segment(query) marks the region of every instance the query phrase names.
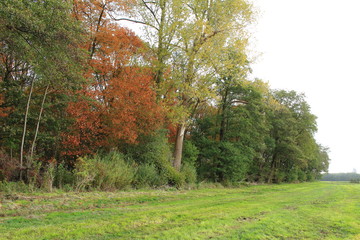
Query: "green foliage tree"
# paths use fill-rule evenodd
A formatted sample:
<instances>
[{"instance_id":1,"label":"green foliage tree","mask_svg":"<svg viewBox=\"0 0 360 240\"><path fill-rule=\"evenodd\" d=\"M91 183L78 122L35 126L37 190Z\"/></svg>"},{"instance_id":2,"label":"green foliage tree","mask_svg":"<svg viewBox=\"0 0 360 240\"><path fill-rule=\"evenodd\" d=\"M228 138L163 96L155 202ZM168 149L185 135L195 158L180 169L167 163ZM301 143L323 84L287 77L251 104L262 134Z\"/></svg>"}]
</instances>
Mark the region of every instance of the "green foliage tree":
<instances>
[{"instance_id":1,"label":"green foliage tree","mask_svg":"<svg viewBox=\"0 0 360 240\"><path fill-rule=\"evenodd\" d=\"M5 96L4 106L12 110L6 118L1 119L3 145L12 152L14 149L19 151L20 169L24 168L24 153L29 154L27 161L31 163L40 129L40 123L43 119L45 107L50 94L53 101L60 102L56 99L62 90L75 88L81 80L81 52L78 48L81 37L81 28L71 15L71 6L68 1L47 0L43 1L7 0L0 2L0 77L1 88ZM57 116L47 113L47 116L54 120ZM54 145L54 141L45 143ZM50 138L55 136L48 133Z\"/></svg>"},{"instance_id":2,"label":"green foliage tree","mask_svg":"<svg viewBox=\"0 0 360 240\"><path fill-rule=\"evenodd\" d=\"M325 150L317 144L314 138L314 134L317 130L316 125L316 116L310 112L310 107L306 101L304 94L299 94L294 91L288 91L280 90L273 93L274 97L282 106L275 110L269 119L272 125L271 136L274 140L275 146L268 161L268 168L269 170L267 180L269 182L280 182L284 180L297 179L296 172L300 171L306 174L307 178L302 177L302 180L311 180L319 177L320 172L327 170L328 159L321 157L319 153Z\"/></svg>"},{"instance_id":3,"label":"green foliage tree","mask_svg":"<svg viewBox=\"0 0 360 240\"><path fill-rule=\"evenodd\" d=\"M171 104L172 120L177 126L174 150L174 160L173 165L180 171L184 137L190 120L201 102L205 101L213 94L212 83L207 70L210 62L214 63L216 59L212 55L217 52L219 47L225 46L234 36L244 36L245 28L251 21L252 13L250 4L246 1L240 0L212 1L201 1L163 0L151 2L140 1L135 10L138 14L133 13L133 17L139 19L133 21L142 23L148 27L147 32L153 47L156 58L154 65L156 69L156 81L158 85L158 99L164 99ZM169 74L165 74L165 69L169 69ZM117 20L130 20L122 18Z\"/></svg>"},{"instance_id":4,"label":"green foliage tree","mask_svg":"<svg viewBox=\"0 0 360 240\"><path fill-rule=\"evenodd\" d=\"M0 179L27 179L32 185L45 186L50 192L53 186L71 185L79 190L92 189L111 190L124 188L131 185L136 187L181 186L203 180L227 183L245 181L265 182L269 183L311 181L320 178L322 172L326 172L329 165L328 149L317 143L314 137L316 130L316 116L312 113L303 93L280 90L272 91L266 83L257 79L250 81L251 61L248 55L248 37L247 26L252 22L254 14L250 3L245 0L161 0L157 1L109 0L45 0L39 1L17 0L1 0L0 8ZM129 21L143 25L142 39L128 29L118 26L116 22ZM56 167L56 160L66 160ZM169 131L157 130L161 126ZM163 122L163 110L166 116Z\"/></svg>"},{"instance_id":5,"label":"green foliage tree","mask_svg":"<svg viewBox=\"0 0 360 240\"><path fill-rule=\"evenodd\" d=\"M321 178L322 181L348 181L360 179L360 174L354 173L324 173Z\"/></svg>"}]
</instances>

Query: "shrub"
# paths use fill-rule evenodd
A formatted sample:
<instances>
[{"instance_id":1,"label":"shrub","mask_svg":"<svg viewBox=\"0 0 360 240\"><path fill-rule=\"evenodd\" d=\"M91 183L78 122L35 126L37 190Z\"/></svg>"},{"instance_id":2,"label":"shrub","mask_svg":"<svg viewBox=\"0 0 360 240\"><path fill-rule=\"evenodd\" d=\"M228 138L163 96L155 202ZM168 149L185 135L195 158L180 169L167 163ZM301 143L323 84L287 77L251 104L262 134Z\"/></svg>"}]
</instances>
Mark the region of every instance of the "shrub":
<instances>
[{"instance_id":1,"label":"shrub","mask_svg":"<svg viewBox=\"0 0 360 240\"><path fill-rule=\"evenodd\" d=\"M32 185L26 184L22 181L16 182L0 181L0 192L9 193L20 192L25 193L32 192L34 191L34 187Z\"/></svg>"},{"instance_id":2,"label":"shrub","mask_svg":"<svg viewBox=\"0 0 360 240\"><path fill-rule=\"evenodd\" d=\"M166 136L167 132L164 130L160 130L151 135L140 137L138 145L124 145L123 149L127 156L133 159L138 165L146 164L155 166L160 176L160 180L161 184L167 184L178 187L182 187L185 182L184 176L179 172L172 166L172 156L171 147Z\"/></svg>"},{"instance_id":3,"label":"shrub","mask_svg":"<svg viewBox=\"0 0 360 240\"><path fill-rule=\"evenodd\" d=\"M310 182L312 182L316 180L316 174L312 172L308 172L306 175L306 180Z\"/></svg>"},{"instance_id":4,"label":"shrub","mask_svg":"<svg viewBox=\"0 0 360 240\"><path fill-rule=\"evenodd\" d=\"M351 178L350 183L358 183L359 185L360 181L360 178L356 179L352 179Z\"/></svg>"},{"instance_id":5,"label":"shrub","mask_svg":"<svg viewBox=\"0 0 360 240\"><path fill-rule=\"evenodd\" d=\"M61 163L57 165L55 173L54 186L56 186L58 188L63 188L64 186L68 186L66 187L69 188L69 186L74 185L75 181L75 177L72 171L66 168L64 164L62 163Z\"/></svg>"},{"instance_id":6,"label":"shrub","mask_svg":"<svg viewBox=\"0 0 360 240\"><path fill-rule=\"evenodd\" d=\"M31 166L26 172L27 177L26 177L30 186L39 187L42 185L42 181L43 179L41 175L42 162L38 161L33 161L31 164Z\"/></svg>"},{"instance_id":7,"label":"shrub","mask_svg":"<svg viewBox=\"0 0 360 240\"><path fill-rule=\"evenodd\" d=\"M298 170L295 168L291 169L287 174L287 182L294 183L292 182L297 182L298 180Z\"/></svg>"},{"instance_id":8,"label":"shrub","mask_svg":"<svg viewBox=\"0 0 360 240\"><path fill-rule=\"evenodd\" d=\"M161 178L166 179L167 184L179 188L183 186L185 182L185 178L182 173L178 171L174 168L169 160L163 161L165 160L157 162L157 165L159 169L160 175Z\"/></svg>"},{"instance_id":9,"label":"shrub","mask_svg":"<svg viewBox=\"0 0 360 240\"><path fill-rule=\"evenodd\" d=\"M169 144L166 136L167 132L164 130L159 130L153 134L145 136L140 136L138 144L123 144L121 150L127 156L135 161L136 163L141 164L147 163L148 164L155 164L166 161L170 161L172 155L171 148Z\"/></svg>"},{"instance_id":10,"label":"shrub","mask_svg":"<svg viewBox=\"0 0 360 240\"><path fill-rule=\"evenodd\" d=\"M98 171L95 178L94 187L98 189L105 190L125 189L125 188L129 187L134 179L135 173L135 169L125 162L123 154L116 152L111 152L107 154L102 158L98 156L95 157L95 166L97 166Z\"/></svg>"},{"instance_id":11,"label":"shrub","mask_svg":"<svg viewBox=\"0 0 360 240\"><path fill-rule=\"evenodd\" d=\"M53 188L54 178L55 180L56 163L54 162L50 162L46 168L44 174L43 180L42 183L42 187L46 190L50 192L52 192Z\"/></svg>"},{"instance_id":12,"label":"shrub","mask_svg":"<svg viewBox=\"0 0 360 240\"><path fill-rule=\"evenodd\" d=\"M183 163L193 165L195 165L199 154L199 151L195 145L189 140L185 140L184 142L183 153Z\"/></svg>"},{"instance_id":13,"label":"shrub","mask_svg":"<svg viewBox=\"0 0 360 240\"><path fill-rule=\"evenodd\" d=\"M0 149L0 181L10 181L16 179L17 179L19 170L19 166L20 166L18 158L13 158L6 153L5 150Z\"/></svg>"},{"instance_id":14,"label":"shrub","mask_svg":"<svg viewBox=\"0 0 360 240\"><path fill-rule=\"evenodd\" d=\"M183 174L185 182L188 184L191 184L196 183L197 179L197 177L196 168L192 165L188 163L184 162L181 169L181 173Z\"/></svg>"},{"instance_id":15,"label":"shrub","mask_svg":"<svg viewBox=\"0 0 360 240\"><path fill-rule=\"evenodd\" d=\"M280 183L284 182L284 181L286 177L286 173L281 171L277 171L275 174L275 183Z\"/></svg>"},{"instance_id":16,"label":"shrub","mask_svg":"<svg viewBox=\"0 0 360 240\"><path fill-rule=\"evenodd\" d=\"M123 155L117 152L111 152L101 157L100 155L96 155L92 158L81 158L77 160L75 172L76 180L76 190L87 190L91 188L102 190L109 190L122 189L126 188L130 186L134 178L135 173L134 169L129 164L125 162Z\"/></svg>"},{"instance_id":17,"label":"shrub","mask_svg":"<svg viewBox=\"0 0 360 240\"><path fill-rule=\"evenodd\" d=\"M307 180L307 176L305 172L302 170L301 169L298 173L298 180L301 182L303 182Z\"/></svg>"},{"instance_id":18,"label":"shrub","mask_svg":"<svg viewBox=\"0 0 360 240\"><path fill-rule=\"evenodd\" d=\"M75 189L78 191L88 190L92 185L97 174L98 169L96 167L93 159L84 158L80 158L76 160L75 169L75 178L76 176L75 185Z\"/></svg>"},{"instance_id":19,"label":"shrub","mask_svg":"<svg viewBox=\"0 0 360 240\"><path fill-rule=\"evenodd\" d=\"M140 165L139 165L136 171L134 183L135 187L139 188L150 187L156 187L167 184L167 179L160 175L158 170L154 164L142 164Z\"/></svg>"}]
</instances>

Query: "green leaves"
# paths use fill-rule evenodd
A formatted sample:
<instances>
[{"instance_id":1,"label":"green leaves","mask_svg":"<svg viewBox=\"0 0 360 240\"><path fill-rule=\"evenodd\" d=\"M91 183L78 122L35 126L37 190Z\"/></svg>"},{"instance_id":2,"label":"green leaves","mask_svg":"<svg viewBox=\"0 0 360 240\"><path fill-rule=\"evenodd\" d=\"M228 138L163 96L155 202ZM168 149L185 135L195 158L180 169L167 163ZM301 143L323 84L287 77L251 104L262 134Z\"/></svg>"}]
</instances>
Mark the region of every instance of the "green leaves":
<instances>
[{"instance_id":1,"label":"green leaves","mask_svg":"<svg viewBox=\"0 0 360 240\"><path fill-rule=\"evenodd\" d=\"M219 101L216 109L207 112L203 118L197 120L196 129L192 134L192 140L199 150L198 167L200 177L217 181L238 181L246 178L252 181L282 182L303 181L314 179L319 177L320 172L327 169L329 158L323 148L316 143L313 135L316 130L316 116L311 113L309 105L306 103L304 94L299 94L293 91L271 91L266 84L258 80L251 82L247 81L237 82L230 77L224 77L218 80L219 96Z\"/></svg>"},{"instance_id":2,"label":"green leaves","mask_svg":"<svg viewBox=\"0 0 360 240\"><path fill-rule=\"evenodd\" d=\"M79 80L79 75L80 68L78 63L81 59L81 52L78 48L81 40L81 31L80 27L70 14L71 7L67 1L50 0L38 1L14 0L6 0L1 2L0 18L1 18L0 34L1 54L12 55L15 59L23 61L29 64L39 80L51 81L55 84L63 85L65 82L69 83L75 80Z\"/></svg>"}]
</instances>

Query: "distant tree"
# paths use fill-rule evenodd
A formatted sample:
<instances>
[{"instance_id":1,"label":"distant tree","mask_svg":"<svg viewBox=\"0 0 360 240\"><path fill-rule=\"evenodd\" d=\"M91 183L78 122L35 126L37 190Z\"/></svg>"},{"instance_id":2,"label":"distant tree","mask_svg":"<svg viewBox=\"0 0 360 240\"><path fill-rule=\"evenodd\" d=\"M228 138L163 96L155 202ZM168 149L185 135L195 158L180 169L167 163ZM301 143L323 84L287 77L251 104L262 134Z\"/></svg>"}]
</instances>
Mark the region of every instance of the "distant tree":
<instances>
[{"instance_id":1,"label":"distant tree","mask_svg":"<svg viewBox=\"0 0 360 240\"><path fill-rule=\"evenodd\" d=\"M321 180L324 181L349 181L353 180L360 179L360 174L354 173L323 173L322 176Z\"/></svg>"}]
</instances>

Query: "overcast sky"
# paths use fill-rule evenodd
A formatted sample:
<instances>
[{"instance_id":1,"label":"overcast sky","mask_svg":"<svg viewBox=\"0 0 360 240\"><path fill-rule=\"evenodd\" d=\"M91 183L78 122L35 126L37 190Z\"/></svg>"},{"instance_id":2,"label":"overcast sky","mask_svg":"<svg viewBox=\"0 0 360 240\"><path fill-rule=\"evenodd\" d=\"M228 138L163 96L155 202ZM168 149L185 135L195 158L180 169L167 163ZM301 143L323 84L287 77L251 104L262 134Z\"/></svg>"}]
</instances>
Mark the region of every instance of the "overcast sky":
<instances>
[{"instance_id":1,"label":"overcast sky","mask_svg":"<svg viewBox=\"0 0 360 240\"><path fill-rule=\"evenodd\" d=\"M270 83L271 88L278 89L294 90L305 93L312 109L312 113L318 116L318 132L315 137L319 143L330 148L330 154L331 162L329 172L350 172L355 168L360 173L360 88L360 0L251 0L259 11L258 22L254 29L254 48L257 52L262 54L252 66L254 72L254 76Z\"/></svg>"}]
</instances>

